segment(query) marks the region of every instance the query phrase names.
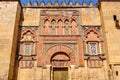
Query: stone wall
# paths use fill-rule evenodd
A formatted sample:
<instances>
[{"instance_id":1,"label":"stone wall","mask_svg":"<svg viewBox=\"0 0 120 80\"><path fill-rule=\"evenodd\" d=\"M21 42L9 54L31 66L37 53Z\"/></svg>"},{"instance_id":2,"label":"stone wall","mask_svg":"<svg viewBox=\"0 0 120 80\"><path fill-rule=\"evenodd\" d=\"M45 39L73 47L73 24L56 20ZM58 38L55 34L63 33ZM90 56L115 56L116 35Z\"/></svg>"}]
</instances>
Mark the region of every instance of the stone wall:
<instances>
[{"instance_id":1,"label":"stone wall","mask_svg":"<svg viewBox=\"0 0 120 80\"><path fill-rule=\"evenodd\" d=\"M109 2L101 2L101 15L104 31L104 32L106 39L106 46L107 44L106 48L107 52L105 52L109 54L108 55L110 63L120 63L120 57L119 59L120 53L119 55L120 49L119 50L120 46L120 42L119 42L120 40L120 36L119 38L120 34L119 36L120 32L120 28L119 30L115 25L115 22L113 17L115 14L117 18L120 22L120 6L119 8L120 2L115 1L117 2L111 1Z\"/></svg>"},{"instance_id":2,"label":"stone wall","mask_svg":"<svg viewBox=\"0 0 120 80\"><path fill-rule=\"evenodd\" d=\"M79 21L81 24L82 25L95 25L100 26L101 25L100 14L98 8L73 8L75 9L71 8L67 8L69 9L63 8L58 9L61 10L78 10L79 12L80 17L79 15ZM42 25L39 23L41 22L40 19L41 21L40 17L41 19L40 14L41 10L59 10L56 8L50 8L52 9L48 8L42 8L44 9L38 8L23 8L22 11L21 20L21 24L19 25L24 26L37 26Z\"/></svg>"},{"instance_id":3,"label":"stone wall","mask_svg":"<svg viewBox=\"0 0 120 80\"><path fill-rule=\"evenodd\" d=\"M13 73L14 63L16 50L17 32L19 22L20 10L20 6L18 2L16 1L10 2L12 1L1 1L0 4L0 65L1 63L0 68L0 80L8 80L9 77L9 80L14 80L12 79Z\"/></svg>"},{"instance_id":4,"label":"stone wall","mask_svg":"<svg viewBox=\"0 0 120 80\"><path fill-rule=\"evenodd\" d=\"M111 65L109 72L109 79L112 80L119 80L120 78L119 74L120 70L120 65L118 64L113 64L115 65Z\"/></svg>"},{"instance_id":5,"label":"stone wall","mask_svg":"<svg viewBox=\"0 0 120 80\"><path fill-rule=\"evenodd\" d=\"M101 22L100 15L98 8L83 8L79 9L80 11L80 20L82 25L92 25L101 26Z\"/></svg>"},{"instance_id":6,"label":"stone wall","mask_svg":"<svg viewBox=\"0 0 120 80\"><path fill-rule=\"evenodd\" d=\"M73 65L70 65L68 68L68 80L97 80L95 79L100 80L109 80L108 77L107 70L104 68L95 68L81 67L77 68ZM53 80L53 74L52 67L49 65L47 65L46 68L37 67L33 67L32 69L27 68L29 69L25 69L23 68L19 69L19 73L18 73L19 75L17 80Z\"/></svg>"},{"instance_id":7,"label":"stone wall","mask_svg":"<svg viewBox=\"0 0 120 80\"><path fill-rule=\"evenodd\" d=\"M114 0L109 1L111 2L107 1L103 1L101 2L101 6L100 10L101 12L101 16L104 32L105 33L103 33L105 37L106 46L104 47L106 47L105 51L106 49L107 58L109 63L108 63L110 68L109 72L109 76L110 80L118 80L120 79L119 75L120 71L119 72L120 68L119 69L120 65L120 41L119 43L120 39L120 28L119 30L120 24L119 26L120 22L120 1L115 1L114 3ZM119 25L116 25L116 21L117 23Z\"/></svg>"},{"instance_id":8,"label":"stone wall","mask_svg":"<svg viewBox=\"0 0 120 80\"><path fill-rule=\"evenodd\" d=\"M18 75L17 80L50 80L51 77L51 80L53 79L52 76L53 76L52 74L51 65L48 65L48 64L44 67L40 67L44 65L42 64L38 66L38 62L41 63L42 63L42 56L39 57L37 54L37 59L39 60L34 61L34 67L30 68L21 68L19 67L18 71ZM90 77L91 80L96 78L99 78L99 80L108 80L103 77L107 75L102 73L105 73L101 71L105 70L103 68L95 69L97 68L89 69L86 63L86 68L83 64L82 67L77 67L76 69L75 65L70 65L68 68L69 76L69 80L86 80ZM75 10L79 11L79 21L81 25L92 26L90 25L95 26L101 26L100 15L99 10L98 12L98 8L59 8L59 9L64 11L69 10L67 11ZM43 8L45 9L37 8L23 8L21 18L21 24L19 25L28 27L31 26L39 26L39 29L40 31L42 26L43 28L43 25L39 23L43 22L39 20L42 20L40 14L41 11L44 10L59 10L56 8ZM38 52L36 53L41 54L46 50L46 46L44 51L41 51L42 48L43 50L42 45L44 48L45 44L43 45L42 41L43 41L43 37L42 39L41 37L42 40L40 41L38 42L40 42L38 46ZM66 39L60 39L64 37L58 37L60 38L56 38L56 39L61 40L65 41L64 40ZM54 39L53 41L49 40L52 42L50 44L55 41L55 39L55 37L52 38ZM38 35L41 33L39 32L36 34ZM99 75L96 77L95 74ZM77 49L76 51L75 55L77 53ZM48 37L48 39L51 39L51 38ZM82 43L82 41L77 41L80 42ZM84 61L81 63L84 64ZM82 32L81 36L83 34ZM55 51L54 49L53 53ZM71 38L70 36L70 38L69 41ZM82 44L77 44L80 45ZM82 51L81 48L80 50ZM81 59L83 60L82 57ZM81 45L80 47L82 47ZM51 54L53 54L52 52ZM102 75L102 79L101 77ZM56 49L57 51L57 48ZM83 58L83 55L82 56Z\"/></svg>"},{"instance_id":9,"label":"stone wall","mask_svg":"<svg viewBox=\"0 0 120 80\"><path fill-rule=\"evenodd\" d=\"M37 69L37 62L33 62L35 63L33 68L19 68L18 71L18 75L17 80L43 80L43 72L42 68L38 67Z\"/></svg>"},{"instance_id":10,"label":"stone wall","mask_svg":"<svg viewBox=\"0 0 120 80\"><path fill-rule=\"evenodd\" d=\"M22 11L21 20L21 24L19 25L24 26L39 26L40 20L40 9L34 8L23 8Z\"/></svg>"},{"instance_id":11,"label":"stone wall","mask_svg":"<svg viewBox=\"0 0 120 80\"><path fill-rule=\"evenodd\" d=\"M0 18L0 64L1 62L0 69L0 80L13 80L12 78L13 74L14 64L16 49L17 34L18 24L19 24L21 26L28 26L26 27L33 26L39 26L40 30L41 29L40 22L41 22L40 12L42 10L59 10L56 8L52 9L44 8L45 9L37 8L23 8L21 12L20 11L21 9L19 3L16 1L11 2L7 1L8 2L3 1L1 2L0 3L0 12L2 12ZM108 72L106 65L108 63L104 62L105 65L103 67L99 68L88 68L87 63L83 62L85 65L76 68L75 65L70 65L68 68L69 76L69 80L97 80L95 79L102 80L108 80L107 75L107 70ZM34 63L34 67L30 68L18 68L18 73L17 80L50 80L50 77L52 79L52 73L51 66L49 65L44 66L46 67L38 67L38 60L35 60ZM81 25L86 25L91 26L89 25L96 26L101 26L100 14L98 8L70 8L68 9L64 8L60 8L60 10L78 10L79 12L79 21ZM20 24L19 23L19 15L20 17ZM37 35L41 34L38 31ZM21 13L21 17L20 15Z\"/></svg>"}]
</instances>

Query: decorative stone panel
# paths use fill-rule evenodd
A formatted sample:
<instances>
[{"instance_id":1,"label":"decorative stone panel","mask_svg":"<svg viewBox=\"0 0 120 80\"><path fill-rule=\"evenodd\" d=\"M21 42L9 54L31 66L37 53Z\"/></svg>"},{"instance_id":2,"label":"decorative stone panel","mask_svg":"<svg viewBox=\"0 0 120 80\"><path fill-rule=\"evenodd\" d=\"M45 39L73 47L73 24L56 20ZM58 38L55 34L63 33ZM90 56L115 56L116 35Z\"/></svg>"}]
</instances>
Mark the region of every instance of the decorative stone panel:
<instances>
[{"instance_id":1,"label":"decorative stone panel","mask_svg":"<svg viewBox=\"0 0 120 80\"><path fill-rule=\"evenodd\" d=\"M34 62L36 59L37 51L36 47L37 49L36 45L37 47L37 33L36 35L37 31L37 27L21 27L21 29L20 34L21 32L20 36L21 35L19 43L20 43L19 46L20 44L19 49L19 58L18 56L19 66L21 68L32 68L34 66Z\"/></svg>"}]
</instances>

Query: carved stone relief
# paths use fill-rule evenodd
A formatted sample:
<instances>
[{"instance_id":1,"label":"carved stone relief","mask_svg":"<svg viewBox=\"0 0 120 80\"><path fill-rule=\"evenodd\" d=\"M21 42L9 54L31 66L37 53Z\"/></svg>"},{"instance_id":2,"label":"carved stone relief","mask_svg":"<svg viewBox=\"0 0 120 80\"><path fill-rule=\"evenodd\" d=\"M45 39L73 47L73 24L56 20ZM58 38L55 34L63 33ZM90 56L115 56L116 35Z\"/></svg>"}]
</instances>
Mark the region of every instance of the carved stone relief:
<instances>
[{"instance_id":1,"label":"carved stone relief","mask_svg":"<svg viewBox=\"0 0 120 80\"><path fill-rule=\"evenodd\" d=\"M40 32L40 35L78 35L78 27L76 27L80 24L78 23L79 19L78 17L79 15L79 11L71 10L63 11L65 10L58 10L60 11L52 10L54 11L50 10L51 11L47 10L43 10L42 12L41 10L41 15L40 30L39 28ZM71 27L75 27L77 29L75 29ZM75 34L71 34L73 33L75 32Z\"/></svg>"},{"instance_id":2,"label":"carved stone relief","mask_svg":"<svg viewBox=\"0 0 120 80\"><path fill-rule=\"evenodd\" d=\"M37 32L35 27L22 27L21 32L20 42L19 40L20 44L19 49L19 58L18 56L19 63L19 67L22 68L32 68L34 65L34 60L36 60L36 56L35 58L36 54L36 50L37 42L37 33L36 35Z\"/></svg>"}]
</instances>

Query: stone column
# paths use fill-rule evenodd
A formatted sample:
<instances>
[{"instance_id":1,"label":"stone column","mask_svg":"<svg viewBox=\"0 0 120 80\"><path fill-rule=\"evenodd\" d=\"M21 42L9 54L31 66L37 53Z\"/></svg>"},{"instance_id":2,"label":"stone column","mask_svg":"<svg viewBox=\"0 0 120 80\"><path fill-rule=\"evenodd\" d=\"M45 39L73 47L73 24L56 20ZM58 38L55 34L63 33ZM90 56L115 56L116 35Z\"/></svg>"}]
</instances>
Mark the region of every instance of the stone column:
<instances>
[{"instance_id":1,"label":"stone column","mask_svg":"<svg viewBox=\"0 0 120 80\"><path fill-rule=\"evenodd\" d=\"M51 78L51 65L47 65L46 76L46 80L50 80Z\"/></svg>"},{"instance_id":2,"label":"stone column","mask_svg":"<svg viewBox=\"0 0 120 80\"><path fill-rule=\"evenodd\" d=\"M51 76L51 65L46 65L46 67L47 68L43 69L43 77L42 75L43 79L41 80L50 80Z\"/></svg>"},{"instance_id":3,"label":"stone column","mask_svg":"<svg viewBox=\"0 0 120 80\"><path fill-rule=\"evenodd\" d=\"M87 65L87 60L85 60L85 74L87 74L83 77L85 77L85 80L88 80L88 75L89 77L88 73L89 69Z\"/></svg>"},{"instance_id":4,"label":"stone column","mask_svg":"<svg viewBox=\"0 0 120 80\"><path fill-rule=\"evenodd\" d=\"M70 76L70 79L68 80L75 80L75 65L70 65L71 69L70 74L71 72Z\"/></svg>"}]
</instances>

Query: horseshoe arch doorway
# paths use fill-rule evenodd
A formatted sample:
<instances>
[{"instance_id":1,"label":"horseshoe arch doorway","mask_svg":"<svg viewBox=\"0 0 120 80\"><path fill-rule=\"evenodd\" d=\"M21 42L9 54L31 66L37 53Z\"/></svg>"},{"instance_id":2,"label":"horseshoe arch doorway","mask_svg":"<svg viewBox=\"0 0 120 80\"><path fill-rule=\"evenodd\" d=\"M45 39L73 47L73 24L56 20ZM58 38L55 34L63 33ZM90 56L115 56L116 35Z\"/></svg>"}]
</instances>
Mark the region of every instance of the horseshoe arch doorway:
<instances>
[{"instance_id":1,"label":"horseshoe arch doorway","mask_svg":"<svg viewBox=\"0 0 120 80\"><path fill-rule=\"evenodd\" d=\"M69 55L65 54L67 53L62 52L59 52L55 53L51 58L52 71L51 69L52 76L52 80L68 80L68 74L69 76L68 72L68 68L70 67L68 67L70 64L70 59Z\"/></svg>"}]
</instances>

